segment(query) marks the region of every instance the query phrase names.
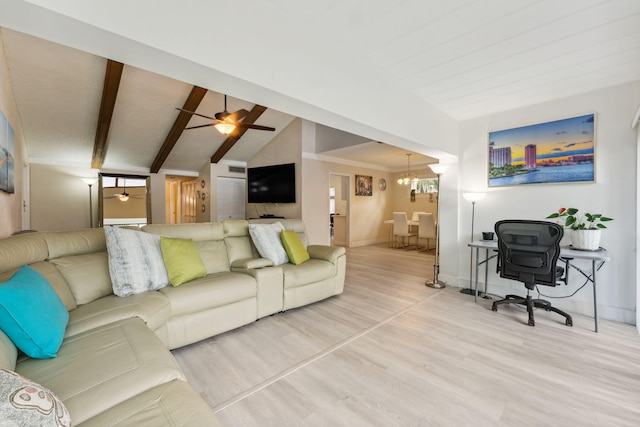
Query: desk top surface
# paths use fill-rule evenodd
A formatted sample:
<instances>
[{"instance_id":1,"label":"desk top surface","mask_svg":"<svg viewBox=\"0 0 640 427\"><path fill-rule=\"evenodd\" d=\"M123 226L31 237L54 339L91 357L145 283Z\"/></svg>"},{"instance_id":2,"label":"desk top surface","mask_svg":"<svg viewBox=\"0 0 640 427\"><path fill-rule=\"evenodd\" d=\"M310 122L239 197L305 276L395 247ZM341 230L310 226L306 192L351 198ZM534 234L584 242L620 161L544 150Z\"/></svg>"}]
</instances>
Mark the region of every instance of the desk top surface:
<instances>
[{"instance_id":1,"label":"desk top surface","mask_svg":"<svg viewBox=\"0 0 640 427\"><path fill-rule=\"evenodd\" d=\"M607 250L603 248L601 248L595 251L580 250L574 249L568 246L562 246L560 256L564 258L569 258L584 259L602 261L610 261ZM489 249L497 249L497 240L477 240L468 244L469 247Z\"/></svg>"}]
</instances>

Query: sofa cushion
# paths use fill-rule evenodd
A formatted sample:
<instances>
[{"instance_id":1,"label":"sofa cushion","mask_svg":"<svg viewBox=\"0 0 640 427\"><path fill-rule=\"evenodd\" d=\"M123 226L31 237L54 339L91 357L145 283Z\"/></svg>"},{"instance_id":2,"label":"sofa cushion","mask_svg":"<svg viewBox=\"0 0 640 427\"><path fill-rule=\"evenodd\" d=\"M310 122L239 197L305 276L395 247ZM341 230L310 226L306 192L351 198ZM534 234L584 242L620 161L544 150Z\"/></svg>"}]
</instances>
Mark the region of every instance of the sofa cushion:
<instances>
[{"instance_id":1,"label":"sofa cushion","mask_svg":"<svg viewBox=\"0 0 640 427\"><path fill-rule=\"evenodd\" d=\"M175 360L159 338L140 319L134 318L112 323L65 339L55 359L43 360L29 359L19 360L15 370L26 377L34 379L55 393L65 404L71 415L74 425L78 424L122 402L156 386L177 379L185 379Z\"/></svg>"},{"instance_id":2,"label":"sofa cushion","mask_svg":"<svg viewBox=\"0 0 640 427\"><path fill-rule=\"evenodd\" d=\"M169 278L171 284L176 287L195 279L206 276L206 268L201 259L195 242L191 239L185 239L160 237L160 245L162 254Z\"/></svg>"},{"instance_id":3,"label":"sofa cushion","mask_svg":"<svg viewBox=\"0 0 640 427\"><path fill-rule=\"evenodd\" d=\"M282 266L284 278L284 289L310 284L332 277L336 274L336 269L335 265L327 261L314 259L310 259L310 260L300 265L295 265L289 264Z\"/></svg>"},{"instance_id":4,"label":"sofa cushion","mask_svg":"<svg viewBox=\"0 0 640 427\"><path fill-rule=\"evenodd\" d=\"M69 321L66 332L65 337L73 336L91 329L121 320L137 317L143 320L149 328L155 331L167 322L171 315L171 308L167 296L154 290L126 297L120 297L113 295L106 296L90 303L79 307L69 313Z\"/></svg>"},{"instance_id":5,"label":"sofa cushion","mask_svg":"<svg viewBox=\"0 0 640 427\"><path fill-rule=\"evenodd\" d=\"M6 334L0 329L0 369L6 369L13 370L15 369L18 353L18 351L16 347Z\"/></svg>"},{"instance_id":6,"label":"sofa cushion","mask_svg":"<svg viewBox=\"0 0 640 427\"><path fill-rule=\"evenodd\" d=\"M48 248L43 233L27 233L0 239L0 273L17 269L24 265L46 260L48 256Z\"/></svg>"},{"instance_id":7,"label":"sofa cushion","mask_svg":"<svg viewBox=\"0 0 640 427\"><path fill-rule=\"evenodd\" d=\"M166 426L195 427L219 427L223 425L214 414L211 408L193 389L187 382L175 380L157 386L111 408L76 427L102 427L106 426L115 427Z\"/></svg>"},{"instance_id":8,"label":"sofa cushion","mask_svg":"<svg viewBox=\"0 0 640 427\"><path fill-rule=\"evenodd\" d=\"M205 267L207 274L211 274L226 271L230 271L230 265L224 240L214 240L210 241L195 241L201 259Z\"/></svg>"},{"instance_id":9,"label":"sofa cushion","mask_svg":"<svg viewBox=\"0 0 640 427\"><path fill-rule=\"evenodd\" d=\"M48 249L48 255L49 259L55 259L63 256L76 255L88 253L101 252L106 251L105 235L102 228L91 228L72 231L50 232L44 232L40 233L44 236Z\"/></svg>"},{"instance_id":10,"label":"sofa cushion","mask_svg":"<svg viewBox=\"0 0 640 427\"><path fill-rule=\"evenodd\" d=\"M50 427L62 427L71 425L70 415L64 404L48 389L12 371L0 369L0 426L27 426Z\"/></svg>"},{"instance_id":11,"label":"sofa cushion","mask_svg":"<svg viewBox=\"0 0 640 427\"><path fill-rule=\"evenodd\" d=\"M111 281L109 274L108 263L108 256L106 252L93 253L60 257L51 261L58 269L67 283L78 305L86 304L97 299L113 293Z\"/></svg>"},{"instance_id":12,"label":"sofa cushion","mask_svg":"<svg viewBox=\"0 0 640 427\"><path fill-rule=\"evenodd\" d=\"M301 241L298 235L295 231L291 230L283 230L281 233L281 239L286 252L290 262L295 265L301 264L309 260L310 258L309 254L304 246Z\"/></svg>"},{"instance_id":13,"label":"sofa cushion","mask_svg":"<svg viewBox=\"0 0 640 427\"><path fill-rule=\"evenodd\" d=\"M261 256L272 261L274 265L281 265L289 262L288 258L280 237L280 232L285 229L280 222L269 224L249 224L249 232L253 242Z\"/></svg>"},{"instance_id":14,"label":"sofa cushion","mask_svg":"<svg viewBox=\"0 0 640 427\"><path fill-rule=\"evenodd\" d=\"M63 338L68 319L68 313L63 303L44 277L28 266L24 266L6 282L0 284L0 327L18 348L30 357L37 358L48 358L55 357Z\"/></svg>"},{"instance_id":15,"label":"sofa cushion","mask_svg":"<svg viewBox=\"0 0 640 427\"><path fill-rule=\"evenodd\" d=\"M109 270L114 294L123 297L152 290L156 290L168 285L169 281L160 248L160 236L153 234L112 226L104 227L108 252Z\"/></svg>"},{"instance_id":16,"label":"sofa cushion","mask_svg":"<svg viewBox=\"0 0 640 427\"><path fill-rule=\"evenodd\" d=\"M169 298L173 317L226 305L249 298L255 298L257 293L257 287L255 279L247 274L231 272L222 272L201 278L179 287L169 287L159 290Z\"/></svg>"}]
</instances>

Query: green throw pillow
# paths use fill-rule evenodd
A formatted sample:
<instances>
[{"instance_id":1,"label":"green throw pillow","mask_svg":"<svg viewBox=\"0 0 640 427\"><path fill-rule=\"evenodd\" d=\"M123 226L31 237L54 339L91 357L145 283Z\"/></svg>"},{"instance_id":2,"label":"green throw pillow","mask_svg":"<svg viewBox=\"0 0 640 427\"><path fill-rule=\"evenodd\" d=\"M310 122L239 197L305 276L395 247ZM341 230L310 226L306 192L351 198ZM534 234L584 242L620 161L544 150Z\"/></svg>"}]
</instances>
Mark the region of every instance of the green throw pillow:
<instances>
[{"instance_id":1,"label":"green throw pillow","mask_svg":"<svg viewBox=\"0 0 640 427\"><path fill-rule=\"evenodd\" d=\"M160 237L160 247L169 279L171 284L175 287L192 280L206 276L206 269L201 259L195 242L191 239L185 239Z\"/></svg>"},{"instance_id":2,"label":"green throw pillow","mask_svg":"<svg viewBox=\"0 0 640 427\"><path fill-rule=\"evenodd\" d=\"M296 232L292 230L282 230L281 233L281 239L289 260L293 264L298 265L303 263L310 259L310 257L307 251Z\"/></svg>"}]
</instances>

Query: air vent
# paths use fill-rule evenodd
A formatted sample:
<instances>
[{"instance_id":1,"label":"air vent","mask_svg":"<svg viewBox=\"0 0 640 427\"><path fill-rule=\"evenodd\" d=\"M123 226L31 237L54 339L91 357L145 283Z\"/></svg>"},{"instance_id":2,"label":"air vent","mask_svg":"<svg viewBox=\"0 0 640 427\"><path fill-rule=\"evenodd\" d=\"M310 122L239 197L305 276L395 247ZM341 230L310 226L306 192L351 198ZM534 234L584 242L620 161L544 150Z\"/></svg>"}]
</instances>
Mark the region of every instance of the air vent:
<instances>
[{"instance_id":1,"label":"air vent","mask_svg":"<svg viewBox=\"0 0 640 427\"><path fill-rule=\"evenodd\" d=\"M229 172L238 173L242 173L242 174L246 173L246 169L245 167L235 166L229 166L228 169Z\"/></svg>"}]
</instances>

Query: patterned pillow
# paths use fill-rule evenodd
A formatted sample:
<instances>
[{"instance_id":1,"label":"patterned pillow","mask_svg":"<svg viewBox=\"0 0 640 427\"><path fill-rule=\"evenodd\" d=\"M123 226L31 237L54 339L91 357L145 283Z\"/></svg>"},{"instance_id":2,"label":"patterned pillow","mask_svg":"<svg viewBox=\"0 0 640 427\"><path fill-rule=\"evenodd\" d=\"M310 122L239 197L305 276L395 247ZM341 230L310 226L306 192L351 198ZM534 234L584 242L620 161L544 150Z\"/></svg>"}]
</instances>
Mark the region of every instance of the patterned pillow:
<instances>
[{"instance_id":1,"label":"patterned pillow","mask_svg":"<svg viewBox=\"0 0 640 427\"><path fill-rule=\"evenodd\" d=\"M126 296L140 293L150 290L156 290L169 285L169 280L160 248L160 236L154 234L112 226L104 227L109 261L109 270L113 287L113 293L118 296Z\"/></svg>"},{"instance_id":2,"label":"patterned pillow","mask_svg":"<svg viewBox=\"0 0 640 427\"><path fill-rule=\"evenodd\" d=\"M271 224L249 224L249 233L256 248L262 257L271 260L274 265L280 265L290 262L281 240L280 233L285 229L279 221Z\"/></svg>"},{"instance_id":3,"label":"patterned pillow","mask_svg":"<svg viewBox=\"0 0 640 427\"><path fill-rule=\"evenodd\" d=\"M12 371L0 369L0 426L15 426L66 427L71 425L70 415L64 404L50 391L42 386Z\"/></svg>"}]
</instances>

